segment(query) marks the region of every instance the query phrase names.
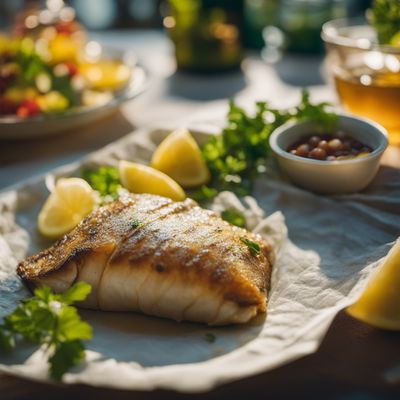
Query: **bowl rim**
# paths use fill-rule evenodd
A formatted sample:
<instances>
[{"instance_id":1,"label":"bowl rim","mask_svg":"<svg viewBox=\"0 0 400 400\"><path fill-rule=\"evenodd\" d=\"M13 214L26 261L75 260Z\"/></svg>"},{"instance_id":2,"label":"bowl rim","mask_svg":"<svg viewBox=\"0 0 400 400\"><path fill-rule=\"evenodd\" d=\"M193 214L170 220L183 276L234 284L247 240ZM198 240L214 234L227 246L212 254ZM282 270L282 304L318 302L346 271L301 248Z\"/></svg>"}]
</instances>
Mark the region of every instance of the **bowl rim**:
<instances>
[{"instance_id":1,"label":"bowl rim","mask_svg":"<svg viewBox=\"0 0 400 400\"><path fill-rule=\"evenodd\" d=\"M386 44L383 45L378 43L370 42L357 42L357 40L338 34L338 28L343 27L367 26L374 29L364 17L357 17L355 18L341 18L333 19L324 23L321 30L321 38L325 43L332 44L344 47L369 51L373 50L393 54L400 54L400 48ZM331 34L334 30L335 34Z\"/></svg>"},{"instance_id":2,"label":"bowl rim","mask_svg":"<svg viewBox=\"0 0 400 400\"><path fill-rule=\"evenodd\" d=\"M352 115L345 113L337 113L340 119L350 119L355 120L364 124L371 125L374 129L375 134L380 138L380 144L370 153L364 157L354 158L346 160L319 160L302 157L294 155L283 149L277 144L278 137L286 132L295 126L300 126L306 124L313 124L313 121L290 121L282 125L273 131L269 138L269 143L270 147L274 153L284 158L297 162L313 165L322 165L326 166L335 165L345 165L366 162L366 161L380 156L386 149L388 145L388 135L386 129L376 122L369 119Z\"/></svg>"}]
</instances>

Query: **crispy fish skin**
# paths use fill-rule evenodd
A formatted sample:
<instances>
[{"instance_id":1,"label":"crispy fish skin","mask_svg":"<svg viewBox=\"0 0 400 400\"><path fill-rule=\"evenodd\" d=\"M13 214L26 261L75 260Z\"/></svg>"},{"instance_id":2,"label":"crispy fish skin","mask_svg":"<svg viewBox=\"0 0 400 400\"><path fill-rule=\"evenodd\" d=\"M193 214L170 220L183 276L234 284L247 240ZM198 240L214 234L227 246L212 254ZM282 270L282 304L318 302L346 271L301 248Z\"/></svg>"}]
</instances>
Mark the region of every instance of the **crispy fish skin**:
<instances>
[{"instance_id":1,"label":"crispy fish skin","mask_svg":"<svg viewBox=\"0 0 400 400\"><path fill-rule=\"evenodd\" d=\"M194 201L188 199L183 202L176 202L159 196L142 194L125 196L93 212L72 231L48 249L29 257L18 265L17 272L32 288L45 283L58 292L66 290L77 281L82 280L92 285L92 293L81 305L88 308L116 311L136 311L177 320L186 320L218 325L246 322L260 312L265 312L273 260L271 246L259 236L225 222L214 212L200 208ZM256 242L260 245L260 254L253 254L244 242L243 237Z\"/></svg>"}]
</instances>

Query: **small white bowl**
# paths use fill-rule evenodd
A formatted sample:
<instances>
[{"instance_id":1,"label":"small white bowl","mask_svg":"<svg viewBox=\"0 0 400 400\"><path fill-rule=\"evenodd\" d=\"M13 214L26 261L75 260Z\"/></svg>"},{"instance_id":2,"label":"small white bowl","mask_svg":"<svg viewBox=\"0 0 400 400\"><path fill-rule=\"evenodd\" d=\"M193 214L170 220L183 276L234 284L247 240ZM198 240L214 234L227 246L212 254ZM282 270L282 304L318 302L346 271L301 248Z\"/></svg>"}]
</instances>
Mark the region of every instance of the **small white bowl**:
<instances>
[{"instance_id":1,"label":"small white bowl","mask_svg":"<svg viewBox=\"0 0 400 400\"><path fill-rule=\"evenodd\" d=\"M305 136L316 133L327 133L318 129L313 122L290 122L281 126L272 133L269 140L270 146L277 157L280 167L290 178L297 185L318 193L329 194L341 194L361 191L372 181L378 171L380 159L388 144L387 133L383 127L372 121L362 118L340 114L337 129L345 131L348 135L373 149L369 155L348 160L328 161L317 160L296 156L286 151L288 147Z\"/></svg>"}]
</instances>

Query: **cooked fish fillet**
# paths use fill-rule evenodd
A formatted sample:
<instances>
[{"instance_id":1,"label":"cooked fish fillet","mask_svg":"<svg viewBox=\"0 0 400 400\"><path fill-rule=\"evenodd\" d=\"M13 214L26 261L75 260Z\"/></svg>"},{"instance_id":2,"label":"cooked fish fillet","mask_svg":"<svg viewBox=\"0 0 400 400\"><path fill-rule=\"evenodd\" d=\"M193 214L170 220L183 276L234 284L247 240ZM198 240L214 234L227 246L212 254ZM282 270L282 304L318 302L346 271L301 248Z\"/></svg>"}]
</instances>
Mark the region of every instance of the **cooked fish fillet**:
<instances>
[{"instance_id":1,"label":"cooked fish fillet","mask_svg":"<svg viewBox=\"0 0 400 400\"><path fill-rule=\"evenodd\" d=\"M92 285L92 293L81 305L87 308L116 311L138 311L146 314L170 318L180 321L185 320L216 324L245 323L259 312L265 312L267 292L269 288L272 265L272 248L259 236L225 222L214 212L200 208L195 202L189 199L183 202L176 202L159 196L142 194L125 196L93 212L72 231L48 249L29 257L20 263L17 272L31 287L45 284L62 293L77 281L84 281ZM244 237L260 245L260 253L254 254L244 242Z\"/></svg>"}]
</instances>

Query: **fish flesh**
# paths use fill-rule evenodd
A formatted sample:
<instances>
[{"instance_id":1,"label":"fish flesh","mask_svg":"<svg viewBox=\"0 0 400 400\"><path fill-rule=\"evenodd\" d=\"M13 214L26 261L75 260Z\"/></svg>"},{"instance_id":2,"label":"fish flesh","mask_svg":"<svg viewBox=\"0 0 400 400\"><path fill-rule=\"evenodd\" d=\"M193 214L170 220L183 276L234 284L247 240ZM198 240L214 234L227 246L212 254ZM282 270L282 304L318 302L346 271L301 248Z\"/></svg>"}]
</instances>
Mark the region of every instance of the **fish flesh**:
<instances>
[{"instance_id":1,"label":"fish flesh","mask_svg":"<svg viewBox=\"0 0 400 400\"><path fill-rule=\"evenodd\" d=\"M55 292L62 293L78 281L84 281L92 285L92 293L79 305L86 308L110 311L134 311L181 321L185 320L207 323L211 325L222 325L247 322L257 314L265 312L273 261L272 246L261 237L246 230L229 224L212 211L201 208L191 198L179 203L157 195L139 194L123 195L117 200L99 208L83 220L79 225L49 248L27 258L18 265L17 271L20 277L32 288L42 285L49 285ZM256 251L249 246L253 241L256 245Z\"/></svg>"}]
</instances>

